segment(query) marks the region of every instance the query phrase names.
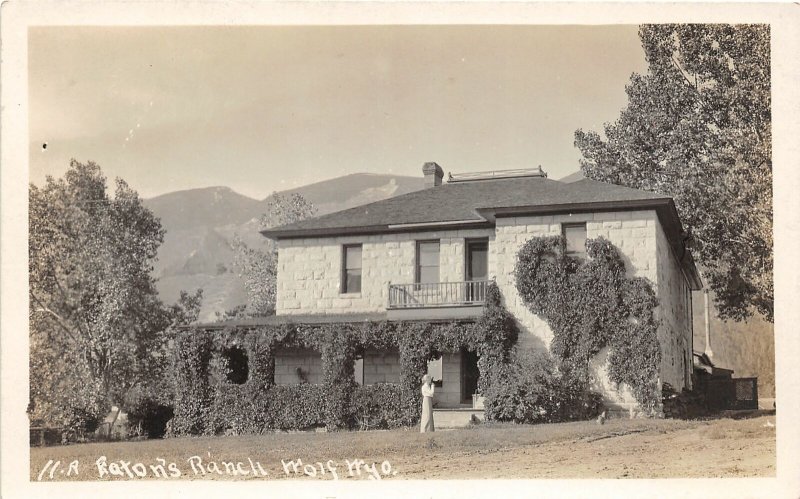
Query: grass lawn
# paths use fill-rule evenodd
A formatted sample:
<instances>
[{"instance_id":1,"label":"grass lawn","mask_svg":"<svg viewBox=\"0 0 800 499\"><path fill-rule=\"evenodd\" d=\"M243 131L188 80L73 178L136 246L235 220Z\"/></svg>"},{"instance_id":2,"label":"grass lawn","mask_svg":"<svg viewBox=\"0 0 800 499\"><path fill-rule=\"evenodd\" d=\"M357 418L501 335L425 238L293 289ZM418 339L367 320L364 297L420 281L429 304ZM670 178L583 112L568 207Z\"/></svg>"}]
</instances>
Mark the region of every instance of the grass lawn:
<instances>
[{"instance_id":1,"label":"grass lawn","mask_svg":"<svg viewBox=\"0 0 800 499\"><path fill-rule=\"evenodd\" d=\"M164 474L179 479L263 480L268 479L334 479L355 479L365 479L372 475L383 479L424 478L546 478L775 476L775 438L774 415L742 420L722 419L707 421L651 420L610 420L604 425L588 422L541 425L493 424L421 435L416 429L404 430L324 433L285 433L250 436L204 437L125 442L96 443L31 449L30 479L50 480L51 466L44 468L48 462L62 461L53 473L54 480L115 480L164 478L159 469L154 470L149 466L165 463ZM302 464L286 473L282 461L302 459ZM102 479L96 461L105 455ZM77 461L77 473L68 469L72 461Z\"/></svg>"}]
</instances>

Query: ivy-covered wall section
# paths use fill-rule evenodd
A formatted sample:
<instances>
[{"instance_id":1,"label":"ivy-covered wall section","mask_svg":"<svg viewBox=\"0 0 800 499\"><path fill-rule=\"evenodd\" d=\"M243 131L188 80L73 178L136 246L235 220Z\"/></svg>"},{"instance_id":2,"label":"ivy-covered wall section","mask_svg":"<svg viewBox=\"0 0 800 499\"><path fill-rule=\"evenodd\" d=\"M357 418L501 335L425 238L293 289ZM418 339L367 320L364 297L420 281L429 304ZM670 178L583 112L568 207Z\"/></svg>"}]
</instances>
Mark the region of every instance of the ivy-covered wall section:
<instances>
[{"instance_id":1,"label":"ivy-covered wall section","mask_svg":"<svg viewBox=\"0 0 800 499\"><path fill-rule=\"evenodd\" d=\"M612 382L629 386L644 411L653 413L656 409L660 399L657 381L661 354L657 336L657 322L653 314L657 303L652 287L645 278L626 278L625 265L617 249L603 237L586 242L588 258L584 261L565 255L565 239L561 236L533 237L525 243L518 253L515 271L516 288L530 311L546 320L554 335L550 350L561 363L561 371L573 373L573 377L588 381L589 362L602 348L609 347L609 376Z\"/></svg>"},{"instance_id":2,"label":"ivy-covered wall section","mask_svg":"<svg viewBox=\"0 0 800 499\"><path fill-rule=\"evenodd\" d=\"M479 389L483 394L503 374L518 336L513 317L503 308L500 293L496 286L489 286L483 314L474 322L431 323L426 321L267 325L245 329L233 327L215 332L198 329L185 330L176 344L174 361L175 415L168 430L171 435L217 434L227 432L238 434L257 433L279 429L299 429L325 425L329 430L359 428L386 428L416 425L419 420L421 409L420 379L427 371L427 362L446 352L457 352L463 348L479 354ZM303 384L288 386L274 384L275 354L280 348L306 348L321 353L325 379L321 385ZM401 378L400 384L356 385L354 377L354 361L367 349L399 351ZM249 377L243 384L230 383L229 376L230 368L220 353L235 346L247 352ZM496 419L489 402L486 411L487 419Z\"/></svg>"}]
</instances>

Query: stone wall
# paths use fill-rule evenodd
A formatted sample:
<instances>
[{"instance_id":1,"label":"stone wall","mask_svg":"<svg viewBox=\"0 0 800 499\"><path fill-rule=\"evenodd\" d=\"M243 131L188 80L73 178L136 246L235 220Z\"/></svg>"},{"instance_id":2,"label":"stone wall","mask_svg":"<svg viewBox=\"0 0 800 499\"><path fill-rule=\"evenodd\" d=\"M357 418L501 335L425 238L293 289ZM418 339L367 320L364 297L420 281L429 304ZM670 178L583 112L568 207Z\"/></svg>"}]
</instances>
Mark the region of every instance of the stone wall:
<instances>
[{"instance_id":1,"label":"stone wall","mask_svg":"<svg viewBox=\"0 0 800 499\"><path fill-rule=\"evenodd\" d=\"M658 272L657 276L659 304L656 314L660 321L658 335L661 346L662 361L660 369L661 381L669 383L679 393L683 387L691 388L693 330L690 289L676 258L660 225L657 232Z\"/></svg>"},{"instance_id":2,"label":"stone wall","mask_svg":"<svg viewBox=\"0 0 800 499\"><path fill-rule=\"evenodd\" d=\"M319 384L323 383L324 373L320 354L312 350L304 349L280 349L275 356L275 371L274 378L275 384L282 385L300 384L301 378L297 372L298 367L302 370L309 384Z\"/></svg>"},{"instance_id":3,"label":"stone wall","mask_svg":"<svg viewBox=\"0 0 800 499\"><path fill-rule=\"evenodd\" d=\"M464 281L464 238L492 237L494 232L490 230L458 230L365 236L352 236L283 240L279 242L277 296L276 311L280 315L368 312L385 312L388 301L388 284L393 283L398 284L413 283L415 278L416 241L440 239L440 278L441 282ZM362 280L360 293L340 293L341 285L342 245L362 243Z\"/></svg>"},{"instance_id":4,"label":"stone wall","mask_svg":"<svg viewBox=\"0 0 800 499\"><path fill-rule=\"evenodd\" d=\"M625 263L627 275L647 278L658 292L656 286L658 277L657 272L656 230L659 224L655 211L637 211L586 213L545 216L498 218L496 222L496 236L494 244L490 246L489 266L495 273L497 283L505 298L507 309L516 317L520 331L519 344L526 348L539 349L548 348L553 337L552 331L544 320L530 312L517 293L513 274L518 250L529 238L537 236L561 235L563 223L586 223L587 239L594 239L603 236L618 248ZM633 409L638 405L630 389L626 387L615 387L608 379L607 352L601 352L592 361L590 367L593 388L603 395L606 405L619 410Z\"/></svg>"},{"instance_id":5,"label":"stone wall","mask_svg":"<svg viewBox=\"0 0 800 499\"><path fill-rule=\"evenodd\" d=\"M381 352L373 350L367 350L362 361L362 367L363 377L360 384L369 385L379 383L400 383L400 367L399 354L397 351Z\"/></svg>"},{"instance_id":6,"label":"stone wall","mask_svg":"<svg viewBox=\"0 0 800 499\"><path fill-rule=\"evenodd\" d=\"M562 234L563 223L586 223L587 238L605 237L620 250L628 275L647 278L653 286L662 305L657 311L662 323L659 334L663 357L661 368L662 380L683 387L691 366L691 328L686 296L688 287L668 245L654 210L628 211L497 218L495 229L456 230L363 236L350 236L285 240L279 242L277 313L281 315L330 313L381 312L387 309L389 283L413 283L417 241L440 239L440 278L442 282L464 280L464 257L465 239L485 237L489 242L488 268L490 278L494 278L504 297L506 307L516 318L521 332L519 342L522 347L536 349L549 348L553 334L546 322L529 311L517 294L513 276L517 251L530 237ZM362 288L360 293L340 294L342 245L362 243ZM592 364L597 386L602 388L608 403L624 408L636 404L628 390L611 388L607 382L605 357L600 356ZM440 388L441 400L451 404L460 403L460 375L455 375L461 364L455 361L449 367L459 383ZM368 371L366 362L363 366L363 377L390 374Z\"/></svg>"},{"instance_id":7,"label":"stone wall","mask_svg":"<svg viewBox=\"0 0 800 499\"><path fill-rule=\"evenodd\" d=\"M507 308L517 319L521 329L520 344L532 348L541 348L549 345L553 335L545 321L529 311L517 293L513 274L516 263L516 254L523 244L532 237L561 235L563 223L586 223L588 240L603 236L620 250L629 276L639 276L647 278L655 285L656 281L656 248L655 231L658 221L654 211L629 211L563 215L498 218L496 222L496 238L490 245L489 261L490 275L496 276L496 281L505 299Z\"/></svg>"}]
</instances>

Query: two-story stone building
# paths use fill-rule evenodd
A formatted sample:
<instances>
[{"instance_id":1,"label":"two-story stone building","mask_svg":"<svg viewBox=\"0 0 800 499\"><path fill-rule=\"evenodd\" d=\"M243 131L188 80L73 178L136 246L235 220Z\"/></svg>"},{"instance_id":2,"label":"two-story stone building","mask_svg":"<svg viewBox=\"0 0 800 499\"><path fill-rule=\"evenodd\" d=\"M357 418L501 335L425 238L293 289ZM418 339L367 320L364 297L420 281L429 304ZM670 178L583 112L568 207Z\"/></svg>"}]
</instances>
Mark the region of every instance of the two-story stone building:
<instances>
[{"instance_id":1,"label":"two-story stone building","mask_svg":"<svg viewBox=\"0 0 800 499\"><path fill-rule=\"evenodd\" d=\"M571 182L549 180L541 169L453 175L443 184L444 171L435 163L424 164L425 189L405 195L263 231L264 235L277 241L278 257L276 314L269 322L324 323L389 320L468 320L480 315L488 282L494 280L503 294L505 305L519 323L519 348L548 348L553 335L546 323L528 310L519 297L513 279L516 252L532 236L564 234L569 252L584 253L586 238L605 237L621 251L629 275L648 278L657 294L658 337L661 348L660 380L680 389L691 384L692 354L691 290L701 289L700 277L684 244L682 227L672 199L661 195L581 178ZM477 383L477 356L469 351L446 354L428 367L440 385L435 396L439 407L471 406ZM279 352L275 361L275 383L321 382L322 370L319 352L297 350ZM357 383L398 382L400 371L397 351L366 351L356 366ZM623 408L635 403L629 393L608 383L602 354L594 361L595 388L603 393L609 406Z\"/></svg>"}]
</instances>

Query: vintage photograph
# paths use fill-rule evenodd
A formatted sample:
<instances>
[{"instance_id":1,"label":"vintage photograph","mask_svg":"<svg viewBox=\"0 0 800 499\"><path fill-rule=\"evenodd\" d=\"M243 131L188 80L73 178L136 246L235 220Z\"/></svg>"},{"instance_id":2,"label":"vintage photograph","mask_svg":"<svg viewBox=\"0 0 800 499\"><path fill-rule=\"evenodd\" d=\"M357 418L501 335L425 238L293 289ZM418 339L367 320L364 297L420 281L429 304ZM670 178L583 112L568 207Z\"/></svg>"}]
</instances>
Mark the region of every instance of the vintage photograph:
<instances>
[{"instance_id":1,"label":"vintage photograph","mask_svg":"<svg viewBox=\"0 0 800 499\"><path fill-rule=\"evenodd\" d=\"M776 384L774 331L771 25L764 23L632 23L628 24L32 26L27 31L28 155L29 481L364 481L516 479L776 478Z\"/></svg>"}]
</instances>

